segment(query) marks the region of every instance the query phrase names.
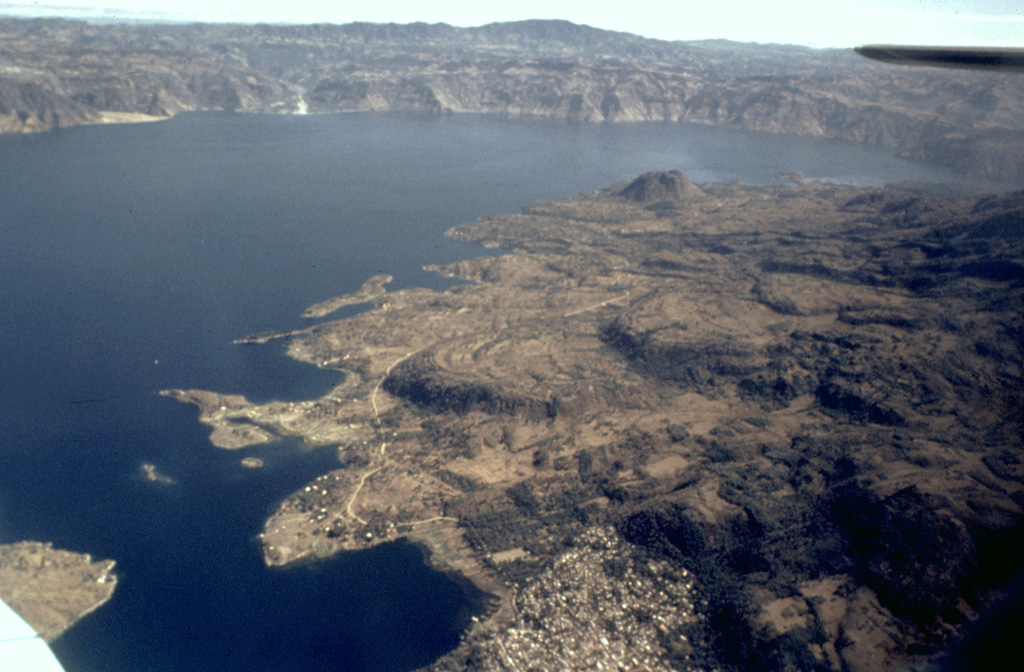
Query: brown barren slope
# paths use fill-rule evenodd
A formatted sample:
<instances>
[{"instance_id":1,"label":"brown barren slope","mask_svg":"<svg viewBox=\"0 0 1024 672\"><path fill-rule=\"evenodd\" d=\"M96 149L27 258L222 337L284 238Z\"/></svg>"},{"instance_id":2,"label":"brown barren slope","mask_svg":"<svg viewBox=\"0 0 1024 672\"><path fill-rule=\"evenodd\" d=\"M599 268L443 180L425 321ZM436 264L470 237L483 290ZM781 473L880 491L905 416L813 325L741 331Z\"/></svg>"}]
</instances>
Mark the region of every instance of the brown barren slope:
<instances>
[{"instance_id":1,"label":"brown barren slope","mask_svg":"<svg viewBox=\"0 0 1024 672\"><path fill-rule=\"evenodd\" d=\"M436 669L528 669L530 659L573 669L825 669L862 671L897 668L935 654L996 598L1024 558L1021 359L1024 331L1024 195L938 199L905 189L863 189L815 182L796 186L694 185L678 173L644 175L628 185L454 228L449 235L517 252L453 264L437 271L475 282L440 292L409 288L376 298L372 311L318 325L289 340L289 355L315 365L350 371L346 389L306 403L254 405L239 397L192 391L167 393L198 405L217 445L238 447L287 435L338 448L339 466L281 502L260 538L268 564L284 564L407 537L431 547L435 563L456 570L498 598L493 610Z\"/></svg>"},{"instance_id":2,"label":"brown barren slope","mask_svg":"<svg viewBox=\"0 0 1024 672\"><path fill-rule=\"evenodd\" d=\"M112 560L93 560L89 555L55 549L49 544L34 542L20 542L13 544L0 545L0 598L19 614L38 634L48 641L52 641L77 622L109 600L116 586L117 578L112 572L115 564Z\"/></svg>"}]
</instances>

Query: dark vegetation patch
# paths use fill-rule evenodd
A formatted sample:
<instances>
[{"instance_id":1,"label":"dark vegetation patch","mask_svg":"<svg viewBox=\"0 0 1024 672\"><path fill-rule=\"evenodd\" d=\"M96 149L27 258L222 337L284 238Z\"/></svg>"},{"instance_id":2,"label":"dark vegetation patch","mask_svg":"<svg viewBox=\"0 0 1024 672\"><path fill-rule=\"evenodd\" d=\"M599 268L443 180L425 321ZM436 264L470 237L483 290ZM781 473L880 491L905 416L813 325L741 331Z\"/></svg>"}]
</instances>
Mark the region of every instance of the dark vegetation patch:
<instances>
[{"instance_id":1,"label":"dark vegetation patch","mask_svg":"<svg viewBox=\"0 0 1024 672\"><path fill-rule=\"evenodd\" d=\"M650 338L645 334L634 333L617 319L602 326L600 337L605 343L626 357L637 370L651 377L674 382L683 386L704 390L718 386L716 377L734 377L752 374L763 366L754 351L738 343L725 341L691 342L686 341L660 342Z\"/></svg>"},{"instance_id":2,"label":"dark vegetation patch","mask_svg":"<svg viewBox=\"0 0 1024 672\"><path fill-rule=\"evenodd\" d=\"M493 414L527 414L531 416L553 417L551 402L542 402L518 396L494 384L477 381L461 380L432 367L425 358L412 358L396 368L384 383L383 388L390 394L407 400L434 413L453 412L457 414L465 414L473 410L478 410ZM557 416L557 404L553 412Z\"/></svg>"},{"instance_id":3,"label":"dark vegetation patch","mask_svg":"<svg viewBox=\"0 0 1024 672\"><path fill-rule=\"evenodd\" d=\"M965 526L946 512L951 504L939 497L922 493L913 485L882 499L856 483L848 483L836 489L829 502L829 513L844 536L854 573L878 595L880 603L898 616L936 631L940 622L961 623L966 618L961 610L961 600L977 607L978 595L975 586L978 568L977 549Z\"/></svg>"},{"instance_id":4,"label":"dark vegetation patch","mask_svg":"<svg viewBox=\"0 0 1024 672\"><path fill-rule=\"evenodd\" d=\"M483 486L478 480L471 477L453 472L447 469L441 469L433 473L437 478L448 485L468 493L481 490Z\"/></svg>"},{"instance_id":5,"label":"dark vegetation patch","mask_svg":"<svg viewBox=\"0 0 1024 672\"><path fill-rule=\"evenodd\" d=\"M886 406L883 402L872 399L856 385L840 380L830 380L818 386L815 393L819 402L824 408L839 412L855 422L866 422L885 425L897 426L905 423L904 417L896 410Z\"/></svg>"},{"instance_id":6,"label":"dark vegetation patch","mask_svg":"<svg viewBox=\"0 0 1024 672\"><path fill-rule=\"evenodd\" d=\"M932 647L946 643L952 626L962 625L973 610L983 608L985 596L1011 578L1024 560L1024 526L1018 521L1000 525L963 524L953 513L953 502L909 486L887 497L876 496L870 486L878 476L868 455L894 460L903 449L882 429L866 433L844 431L825 437L797 436L788 447L763 447L762 454L776 467L747 467L744 460L720 459L704 466L723 480L717 494L736 508L719 522L711 525L682 498L694 480L665 495L626 504L612 512L620 533L643 552L669 558L692 571L706 607L694 641L708 641L715 663L728 670L829 670L813 653L828 638L812 609L808 625L776 636L766 632L758 620L760 606L748 588L755 585L781 598L791 596L799 583L831 576L846 576L874 591L880 602L912 631L924 634ZM988 459L1008 476L1021 459L1009 454ZM777 500L768 494L788 482L796 490L786 500ZM710 451L734 457L735 447L711 444Z\"/></svg>"}]
</instances>

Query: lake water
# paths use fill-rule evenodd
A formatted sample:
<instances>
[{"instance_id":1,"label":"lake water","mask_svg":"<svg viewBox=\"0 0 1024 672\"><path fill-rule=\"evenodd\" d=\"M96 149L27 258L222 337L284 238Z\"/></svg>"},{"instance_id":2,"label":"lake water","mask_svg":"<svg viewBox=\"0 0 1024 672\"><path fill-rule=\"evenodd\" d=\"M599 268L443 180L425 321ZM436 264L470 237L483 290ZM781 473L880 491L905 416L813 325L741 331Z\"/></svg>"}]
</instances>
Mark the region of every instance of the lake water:
<instances>
[{"instance_id":1,"label":"lake water","mask_svg":"<svg viewBox=\"0 0 1024 672\"><path fill-rule=\"evenodd\" d=\"M445 287L448 281L419 268L482 254L481 249L443 238L444 229L485 215L514 212L529 201L571 196L647 170L680 168L694 181L770 182L774 172L798 170L814 178L873 185L903 180L963 183L962 176L847 144L669 124L603 125L501 122L473 117L434 119L368 115L278 116L196 113L153 124L75 128L37 136L0 138L0 493L0 544L30 538L117 561L120 582L114 599L60 639L54 648L69 672L354 670L407 670L426 664L455 645L473 601L457 583L425 566L418 549L401 543L290 570L264 569L253 537L282 497L335 465L334 452L284 443L237 454L213 449L195 410L154 394L163 388L192 387L245 394L254 400L304 398L325 392L339 377L284 358L279 342L257 347L232 346L232 339L254 331L297 328L305 306L354 289L377 272L396 276L391 289L413 286ZM147 483L138 470L147 461L177 481L172 487ZM245 454L262 457L266 468L246 471L238 462Z\"/></svg>"}]
</instances>

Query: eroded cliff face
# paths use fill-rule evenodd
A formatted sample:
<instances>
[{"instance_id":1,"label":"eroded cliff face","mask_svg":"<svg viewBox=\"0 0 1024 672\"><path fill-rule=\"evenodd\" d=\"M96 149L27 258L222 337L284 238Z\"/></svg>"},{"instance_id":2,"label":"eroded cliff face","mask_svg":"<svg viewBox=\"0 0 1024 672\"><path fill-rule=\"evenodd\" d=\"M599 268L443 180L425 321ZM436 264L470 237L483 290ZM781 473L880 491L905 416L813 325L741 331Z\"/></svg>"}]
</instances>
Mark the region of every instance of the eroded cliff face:
<instances>
[{"instance_id":1,"label":"eroded cliff face","mask_svg":"<svg viewBox=\"0 0 1024 672\"><path fill-rule=\"evenodd\" d=\"M664 42L557 21L531 21L463 29L442 24L311 26L171 25L95 25L57 20L1 20L0 132L28 132L118 118L109 112L165 117L181 111L209 109L260 112L404 111L436 114L466 112L512 117L544 117L586 122L665 121L723 125L767 132L832 137L895 148L904 155L989 175L1024 176L1024 91L1015 75L894 68L865 61L851 52L720 42Z\"/></svg>"}]
</instances>

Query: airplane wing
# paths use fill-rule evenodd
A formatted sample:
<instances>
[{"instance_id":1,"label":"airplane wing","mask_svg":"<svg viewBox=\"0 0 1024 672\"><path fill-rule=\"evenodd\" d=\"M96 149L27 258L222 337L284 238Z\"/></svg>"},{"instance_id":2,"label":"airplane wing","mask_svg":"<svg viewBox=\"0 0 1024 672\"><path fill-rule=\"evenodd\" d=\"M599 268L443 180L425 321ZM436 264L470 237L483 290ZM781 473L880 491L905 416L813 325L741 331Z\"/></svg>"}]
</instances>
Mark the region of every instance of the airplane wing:
<instances>
[{"instance_id":1,"label":"airplane wing","mask_svg":"<svg viewBox=\"0 0 1024 672\"><path fill-rule=\"evenodd\" d=\"M974 69L1024 72L1024 48L1014 48L947 47L886 45L863 45L853 50L860 55L870 59L892 64L924 66L963 69Z\"/></svg>"},{"instance_id":2,"label":"airplane wing","mask_svg":"<svg viewBox=\"0 0 1024 672\"><path fill-rule=\"evenodd\" d=\"M0 599L0 662L4 672L65 672L63 668L45 642L26 622L5 603Z\"/></svg>"}]
</instances>

